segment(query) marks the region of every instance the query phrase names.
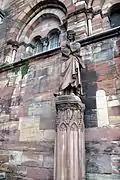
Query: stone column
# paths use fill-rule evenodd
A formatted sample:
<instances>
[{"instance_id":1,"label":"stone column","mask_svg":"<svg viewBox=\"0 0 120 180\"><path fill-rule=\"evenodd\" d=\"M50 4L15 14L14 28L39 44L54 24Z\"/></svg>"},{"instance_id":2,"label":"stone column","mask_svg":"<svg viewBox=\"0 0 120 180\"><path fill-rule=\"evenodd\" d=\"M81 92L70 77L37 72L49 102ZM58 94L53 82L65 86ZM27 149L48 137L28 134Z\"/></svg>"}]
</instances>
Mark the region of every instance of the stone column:
<instances>
[{"instance_id":1,"label":"stone column","mask_svg":"<svg viewBox=\"0 0 120 180\"><path fill-rule=\"evenodd\" d=\"M12 63L14 63L16 58L17 50L19 47L18 42L13 42L12 47L13 48L12 51Z\"/></svg>"},{"instance_id":2,"label":"stone column","mask_svg":"<svg viewBox=\"0 0 120 180\"><path fill-rule=\"evenodd\" d=\"M81 180L85 179L85 151L84 130L84 124L83 119L84 109L84 105L81 101L80 98L74 95L65 95L61 96L56 97L56 111L57 115L56 122L56 132L57 130L56 137L56 159L55 180Z\"/></svg>"},{"instance_id":3,"label":"stone column","mask_svg":"<svg viewBox=\"0 0 120 180\"><path fill-rule=\"evenodd\" d=\"M88 27L88 35L92 35L92 30L93 32L92 26L93 12L92 8L88 8L90 9L87 9L87 13Z\"/></svg>"},{"instance_id":4,"label":"stone column","mask_svg":"<svg viewBox=\"0 0 120 180\"><path fill-rule=\"evenodd\" d=\"M5 60L5 62L10 63L8 64L14 63L16 56L17 50L19 47L19 43L16 41L9 40L7 43L7 52Z\"/></svg>"}]
</instances>

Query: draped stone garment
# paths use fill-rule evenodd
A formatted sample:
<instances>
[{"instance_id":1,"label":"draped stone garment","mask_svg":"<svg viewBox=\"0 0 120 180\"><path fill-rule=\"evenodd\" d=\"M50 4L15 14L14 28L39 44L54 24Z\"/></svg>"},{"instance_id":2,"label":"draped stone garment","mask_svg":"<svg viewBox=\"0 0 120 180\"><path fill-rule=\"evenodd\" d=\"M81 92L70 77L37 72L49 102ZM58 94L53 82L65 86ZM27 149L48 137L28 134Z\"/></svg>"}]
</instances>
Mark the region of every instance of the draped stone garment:
<instances>
[{"instance_id":1,"label":"draped stone garment","mask_svg":"<svg viewBox=\"0 0 120 180\"><path fill-rule=\"evenodd\" d=\"M73 87L77 89L79 87L81 87L81 68L84 68L84 62L83 64L82 59L80 55L80 43L72 42L66 42L68 43L63 43L61 48L62 56L62 60L61 58L62 63L61 74L62 79L61 82L62 82L60 88L60 90L64 90L68 87Z\"/></svg>"}]
</instances>

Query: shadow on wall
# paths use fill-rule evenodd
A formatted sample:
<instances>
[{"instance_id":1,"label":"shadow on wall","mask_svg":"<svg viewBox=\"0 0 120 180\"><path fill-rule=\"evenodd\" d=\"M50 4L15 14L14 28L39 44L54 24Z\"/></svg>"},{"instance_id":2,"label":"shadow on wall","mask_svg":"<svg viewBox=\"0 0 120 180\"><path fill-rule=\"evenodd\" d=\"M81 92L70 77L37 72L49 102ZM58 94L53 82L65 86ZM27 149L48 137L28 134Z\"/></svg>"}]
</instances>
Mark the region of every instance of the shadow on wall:
<instances>
[{"instance_id":1,"label":"shadow on wall","mask_svg":"<svg viewBox=\"0 0 120 180\"><path fill-rule=\"evenodd\" d=\"M84 97L83 95L82 100L85 105L85 117L84 115L85 127L87 128L92 127L96 127L97 125L97 120L96 103L96 97L97 85L96 80L97 82L97 74L96 72L90 63L91 62L87 62L86 67L82 72L83 89Z\"/></svg>"}]
</instances>

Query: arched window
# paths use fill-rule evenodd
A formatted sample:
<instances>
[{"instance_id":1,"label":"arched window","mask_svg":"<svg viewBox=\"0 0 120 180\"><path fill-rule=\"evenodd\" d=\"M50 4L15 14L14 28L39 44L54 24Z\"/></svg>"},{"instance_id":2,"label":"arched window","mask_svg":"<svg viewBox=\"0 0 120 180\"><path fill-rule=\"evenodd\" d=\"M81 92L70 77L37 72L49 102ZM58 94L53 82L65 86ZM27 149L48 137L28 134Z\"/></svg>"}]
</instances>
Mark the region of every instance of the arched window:
<instances>
[{"instance_id":1,"label":"arched window","mask_svg":"<svg viewBox=\"0 0 120 180\"><path fill-rule=\"evenodd\" d=\"M120 26L120 3L116 3L118 4L113 5L110 10L109 13L110 24L111 28L114 28Z\"/></svg>"},{"instance_id":2,"label":"arched window","mask_svg":"<svg viewBox=\"0 0 120 180\"><path fill-rule=\"evenodd\" d=\"M40 36L36 36L33 41L34 44L34 48L33 53L36 54L43 52L43 43L41 41L41 37Z\"/></svg>"},{"instance_id":3,"label":"arched window","mask_svg":"<svg viewBox=\"0 0 120 180\"><path fill-rule=\"evenodd\" d=\"M48 49L51 50L49 49L54 49L58 47L59 47L59 32L56 30L54 30L50 32L48 36L49 41L49 45Z\"/></svg>"},{"instance_id":4,"label":"arched window","mask_svg":"<svg viewBox=\"0 0 120 180\"><path fill-rule=\"evenodd\" d=\"M33 54L38 54L44 52L48 52L46 51L54 49L58 47L59 47L59 32L58 30L54 30L50 32L47 37L41 38L41 36L36 36L33 40L33 44L34 48L33 50Z\"/></svg>"}]
</instances>

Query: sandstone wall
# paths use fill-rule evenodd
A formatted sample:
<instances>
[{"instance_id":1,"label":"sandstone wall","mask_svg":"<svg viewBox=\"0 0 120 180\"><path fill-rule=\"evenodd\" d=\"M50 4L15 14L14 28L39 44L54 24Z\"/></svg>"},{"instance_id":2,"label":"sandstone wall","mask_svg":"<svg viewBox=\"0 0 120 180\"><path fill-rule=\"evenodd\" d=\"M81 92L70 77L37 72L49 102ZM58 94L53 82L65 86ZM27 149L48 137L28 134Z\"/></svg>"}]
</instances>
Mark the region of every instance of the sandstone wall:
<instances>
[{"instance_id":1,"label":"sandstone wall","mask_svg":"<svg viewBox=\"0 0 120 180\"><path fill-rule=\"evenodd\" d=\"M35 180L53 180L54 168L54 157L55 131L55 117L56 119L54 97L53 93L57 91L60 83L60 59L61 55L59 47L55 50L29 58L22 64L12 66L4 71L1 68L0 79L0 161L1 167L14 165L14 172L17 168L17 174L13 173L6 173L12 179L22 175L22 179ZM119 150L120 142L120 131L119 127L120 121L120 81L119 77L120 73L120 61L119 57L120 51L120 38L117 34L116 37L105 39L95 43L81 47L81 54L85 63L85 69L82 70L83 92L84 94L82 100L86 106L84 119L86 128L86 176L88 180L114 179L118 180L120 172L119 163L120 165L120 154ZM93 10L92 11L87 8L91 1L90 0L88 5L83 1L78 2L74 5L70 0L61 1L66 5L68 13L67 12L68 29L74 29L76 33L76 39L79 40L88 37L88 29L87 16L94 11L94 15L92 19L92 23L93 35L110 29L110 25L107 13L112 5L118 1L111 2L110 0L102 1L94 0L92 6ZM15 1L1 1L1 8L5 13L5 17L3 22L0 26L0 69L5 62L7 56L11 55L11 46L7 43L9 39L15 41L21 29L39 6L36 4L41 1ZM22 58L18 48L17 58ZM25 54L23 53L23 60ZM16 59L17 61L21 59Z\"/></svg>"}]
</instances>

